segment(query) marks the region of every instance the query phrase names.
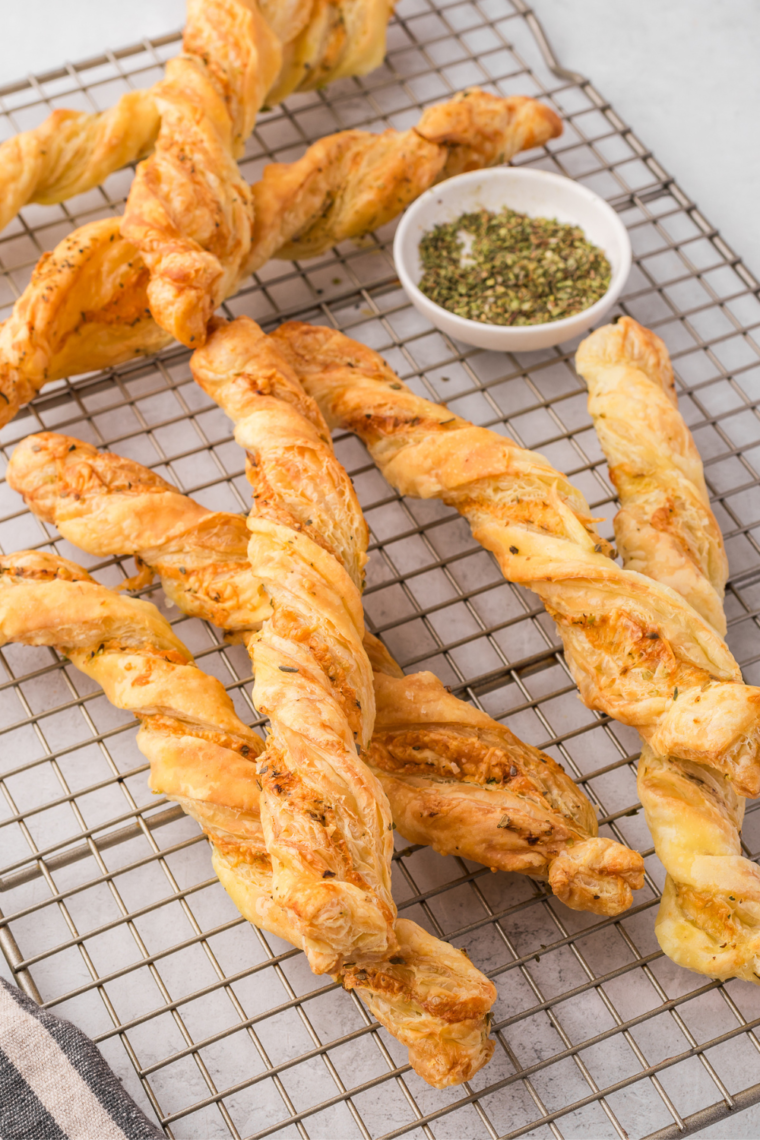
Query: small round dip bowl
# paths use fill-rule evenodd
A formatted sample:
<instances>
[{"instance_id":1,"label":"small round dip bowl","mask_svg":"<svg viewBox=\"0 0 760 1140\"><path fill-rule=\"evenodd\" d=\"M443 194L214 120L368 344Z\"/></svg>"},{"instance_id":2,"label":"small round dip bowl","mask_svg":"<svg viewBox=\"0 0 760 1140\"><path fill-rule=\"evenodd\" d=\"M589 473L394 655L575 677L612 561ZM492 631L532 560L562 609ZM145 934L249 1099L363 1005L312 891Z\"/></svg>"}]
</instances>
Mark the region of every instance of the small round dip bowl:
<instances>
[{"instance_id":1,"label":"small round dip bowl","mask_svg":"<svg viewBox=\"0 0 760 1140\"><path fill-rule=\"evenodd\" d=\"M486 349L508 351L530 351L553 346L582 334L605 316L621 294L631 268L632 252L627 231L614 210L599 196L571 179L538 169L502 166L458 175L426 191L407 209L396 232L393 253L399 278L413 305L439 329L456 340ZM484 208L495 213L505 207L535 217L555 218L561 222L580 226L588 240L604 251L612 269L610 285L605 295L588 308L570 317L533 325L498 325L463 318L436 304L418 288L423 272L418 246L424 234L438 224L450 223L466 213Z\"/></svg>"}]
</instances>

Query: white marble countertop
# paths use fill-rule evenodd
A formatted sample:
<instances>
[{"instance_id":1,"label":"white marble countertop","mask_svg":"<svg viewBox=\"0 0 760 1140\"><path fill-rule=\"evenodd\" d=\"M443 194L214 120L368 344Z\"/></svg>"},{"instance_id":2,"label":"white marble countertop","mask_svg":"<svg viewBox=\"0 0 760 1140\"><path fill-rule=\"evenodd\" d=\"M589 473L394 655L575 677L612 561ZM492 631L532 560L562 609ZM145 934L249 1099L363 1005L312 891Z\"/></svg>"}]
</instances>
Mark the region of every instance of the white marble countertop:
<instances>
[{"instance_id":1,"label":"white marble countertop","mask_svg":"<svg viewBox=\"0 0 760 1140\"><path fill-rule=\"evenodd\" d=\"M756 189L760 182L760 149L757 145L756 109L760 103L760 71L756 65L756 46L760 38L760 4L755 0L575 0L534 0L534 5L561 63L588 76L691 197L755 274L760 276L760 216L756 204ZM130 5L112 0L25 0L24 5L4 5L0 57L0 84L100 52L105 47L116 47L179 28L183 22L184 0L131 0ZM702 1137L747 1138L760 1135L760 1105L698 1134ZM7 974L0 960L0 973Z\"/></svg>"}]
</instances>

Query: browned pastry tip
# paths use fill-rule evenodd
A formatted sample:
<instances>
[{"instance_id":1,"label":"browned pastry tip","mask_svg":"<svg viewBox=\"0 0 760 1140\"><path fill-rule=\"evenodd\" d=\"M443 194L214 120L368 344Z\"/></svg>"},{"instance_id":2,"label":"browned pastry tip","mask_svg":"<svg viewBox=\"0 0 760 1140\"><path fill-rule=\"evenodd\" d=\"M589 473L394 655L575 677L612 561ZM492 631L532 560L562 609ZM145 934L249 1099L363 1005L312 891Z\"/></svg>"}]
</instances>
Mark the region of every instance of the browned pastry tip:
<instances>
[{"instance_id":1,"label":"browned pastry tip","mask_svg":"<svg viewBox=\"0 0 760 1140\"><path fill-rule=\"evenodd\" d=\"M401 918L396 926L399 944L397 954L380 965L346 967L338 979L345 989L357 991L371 1010L409 1050L410 1061L417 1072L436 1088L444 1088L470 1080L491 1058L495 1044L488 1036L489 1012L497 996L494 984L474 967L464 952L434 938L417 925ZM416 1008L418 1018L399 1020L396 1009Z\"/></svg>"}]
</instances>

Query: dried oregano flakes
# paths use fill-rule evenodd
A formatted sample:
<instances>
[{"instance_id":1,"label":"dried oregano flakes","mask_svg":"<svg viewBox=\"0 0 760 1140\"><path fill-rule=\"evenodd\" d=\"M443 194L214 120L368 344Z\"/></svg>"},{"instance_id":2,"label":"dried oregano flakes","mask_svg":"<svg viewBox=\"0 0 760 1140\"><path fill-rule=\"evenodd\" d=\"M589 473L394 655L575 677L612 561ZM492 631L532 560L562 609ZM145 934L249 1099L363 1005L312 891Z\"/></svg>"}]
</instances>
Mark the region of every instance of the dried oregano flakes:
<instances>
[{"instance_id":1,"label":"dried oregano flakes","mask_svg":"<svg viewBox=\"0 0 760 1140\"><path fill-rule=\"evenodd\" d=\"M532 325L568 318L590 307L606 293L611 281L611 267L603 251L588 240L580 227L541 217L530 217L505 207L496 214L485 209L463 214L451 223L437 225L423 236L418 249L424 272L418 288L437 304L465 319L500 325Z\"/></svg>"}]
</instances>

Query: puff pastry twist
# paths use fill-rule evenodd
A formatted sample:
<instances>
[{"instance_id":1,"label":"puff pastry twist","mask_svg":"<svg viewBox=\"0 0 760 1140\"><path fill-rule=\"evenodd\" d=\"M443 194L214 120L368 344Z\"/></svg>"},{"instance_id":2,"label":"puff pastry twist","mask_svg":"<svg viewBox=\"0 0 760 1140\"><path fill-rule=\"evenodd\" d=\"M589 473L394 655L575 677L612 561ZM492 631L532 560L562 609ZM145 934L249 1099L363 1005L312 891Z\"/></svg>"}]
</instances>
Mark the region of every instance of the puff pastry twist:
<instances>
[{"instance_id":1,"label":"puff pastry twist","mask_svg":"<svg viewBox=\"0 0 760 1140\"><path fill-rule=\"evenodd\" d=\"M374 720L372 670L362 644L364 625L359 589L365 558L364 521L349 480L332 454L322 416L291 374L271 368L259 384L250 382L249 363L264 336L251 321L236 328L219 323L206 348L193 355L193 376L235 423L235 437L247 451L247 470L254 487L248 555L255 578L263 585L273 609L257 634L247 640L255 674L254 703L271 720L266 762L258 769L262 785L262 821L272 862L275 898L300 916L310 963L316 972L334 971L344 960L380 961L393 951L395 909L391 895L392 820L385 793L358 755L369 746Z\"/></svg>"},{"instance_id":2,"label":"puff pastry twist","mask_svg":"<svg viewBox=\"0 0 760 1140\"><path fill-rule=\"evenodd\" d=\"M722 600L728 568L720 530L709 505L701 460L691 435L679 413L671 364L664 342L633 320L625 317L596 331L579 345L575 365L589 385L589 406L622 506L615 519L615 533L625 564L680 591L722 634L726 628ZM742 856L740 836L745 804L723 776L710 767L655 754L646 744L638 766L638 789L658 855L668 873L655 927L660 945L673 961L698 972L723 979L737 977L760 984L760 867Z\"/></svg>"},{"instance_id":3,"label":"puff pastry twist","mask_svg":"<svg viewBox=\"0 0 760 1140\"><path fill-rule=\"evenodd\" d=\"M170 280L165 295L159 274L154 289L167 298L167 308L178 317L171 329L192 345L203 342L192 312L183 306L183 297L193 295L204 313L209 311L208 288L214 296L219 280L228 280L227 255L247 273L271 256L292 256L289 242L303 243L305 257L327 249L333 242L360 235L397 215L418 193L448 173L487 165L560 134L561 124L554 113L532 99L496 97L476 89L425 112L418 127L406 132L342 132L317 143L294 165L275 164L250 196L255 211L252 226L244 225L241 234L250 233L250 246L245 252L231 230L215 245L215 214L230 186L221 187L219 201L205 193L205 175L179 170L178 155L165 156L183 196L168 211L176 219L177 245L172 245L172 222L159 197L144 203L150 215L140 239L150 244L156 236L154 265L175 266L182 282L188 262L179 255L188 234L196 244L192 264L201 269L195 292L175 294ZM9 318L0 327L0 426L6 422L49 381L115 365L137 355L152 353L169 342L170 336L152 317L149 302L150 271L142 254L120 234L120 219L108 219L88 224L65 238L53 252L44 254ZM209 151L220 144L202 123L197 129ZM187 218L178 216L186 199L192 205ZM203 241L208 245L217 265L204 256ZM235 217L241 203L227 204ZM335 178L340 169L347 181ZM263 215L256 224L255 209Z\"/></svg>"},{"instance_id":4,"label":"puff pastry twist","mask_svg":"<svg viewBox=\"0 0 760 1140\"><path fill-rule=\"evenodd\" d=\"M140 158L151 150L158 134L160 119L153 89L129 91L111 108L101 113L89 113L60 108L52 112L38 127L15 135L0 145L0 230L7 225L27 203L52 205L94 188L104 182L111 173Z\"/></svg>"},{"instance_id":5,"label":"puff pastry twist","mask_svg":"<svg viewBox=\"0 0 760 1140\"><path fill-rule=\"evenodd\" d=\"M150 274L146 297L154 321L168 333L187 344L202 344L208 319L221 300L236 288L251 241L252 205L250 188L241 175L236 161L266 93L281 67L281 44L254 4L250 6L241 0L188 0L189 23L185 35L185 53L167 64L165 80L154 89L161 122L154 153L137 167L121 224L121 236L141 254Z\"/></svg>"},{"instance_id":6,"label":"puff pastry twist","mask_svg":"<svg viewBox=\"0 0 760 1140\"><path fill-rule=\"evenodd\" d=\"M710 765L727 775L740 795L760 792L760 690L743 684L738 666L718 633L671 588L615 564L607 555L608 546L596 534L583 496L542 457L412 394L377 354L336 332L293 322L280 327L274 336L284 344L306 391L317 399L330 425L356 431L389 482L403 493L442 499L468 518L476 539L495 554L505 577L538 593L557 624L567 659L585 703L637 728L655 752Z\"/></svg>"},{"instance_id":7,"label":"puff pastry twist","mask_svg":"<svg viewBox=\"0 0 760 1140\"><path fill-rule=\"evenodd\" d=\"M186 812L196 818L212 843L214 869L246 920L304 949L300 928L274 898L271 863L263 834L255 759L264 749L261 739L238 719L223 685L197 668L191 655L152 604L116 594L94 581L80 566L59 557L38 551L0 557L0 644L52 645L100 685L114 706L131 711L142 722L136 742L150 763L151 789L178 802ZM335 977L348 989L356 989L380 1022L409 1048L411 1064L424 1079L439 1088L469 1079L490 1057L494 1046L488 1038L488 1011L496 997L494 986L469 961L465 954L434 938L412 922L397 920L397 946L394 958L364 966L350 965Z\"/></svg>"},{"instance_id":8,"label":"puff pastry twist","mask_svg":"<svg viewBox=\"0 0 760 1140\"><path fill-rule=\"evenodd\" d=\"M184 57L204 66L221 81L236 120L234 147L236 158L242 153L242 144L264 99L272 106L294 91L309 89L348 75L363 75L381 64L385 49L385 28L393 6L388 0L289 0L288 4L273 0L215 0L208 3L189 0L183 47ZM38 127L19 134L0 145L0 230L28 203L54 204L97 186L116 170L143 157L153 149L167 105L165 87L161 81L149 89L127 92L110 110L91 114L63 109L56 110ZM217 60L231 52L237 54L236 91L230 89L228 68L218 68ZM251 69L250 49L263 49L265 58L258 74ZM167 72L182 70L178 60L171 60Z\"/></svg>"},{"instance_id":9,"label":"puff pastry twist","mask_svg":"<svg viewBox=\"0 0 760 1140\"><path fill-rule=\"evenodd\" d=\"M640 856L606 839L596 839L596 820L590 804L554 760L518 739L505 727L450 694L431 672L406 677L379 642L365 633L365 644L374 672L376 723L367 761L387 794L396 827L408 840L432 846L442 854L458 854L499 870L516 871L548 879L555 895L571 907L610 915L630 906L632 889L641 885L643 866ZM257 628L272 613L266 593L250 572L246 553L248 534L243 517L205 509L143 466L64 435L42 433L28 437L14 450L6 478L39 517L55 525L68 540L95 555L134 554L143 570L127 586L146 585L158 573L166 594L186 612L240 635ZM268 369L278 358L271 353Z\"/></svg>"},{"instance_id":10,"label":"puff pastry twist","mask_svg":"<svg viewBox=\"0 0 760 1140\"><path fill-rule=\"evenodd\" d=\"M271 393L297 393L306 400L297 370L277 333L268 338L248 317L229 323L217 322L207 345L193 354L190 367L195 379L235 422L235 439L248 451L247 475L255 494L249 525L256 536L255 517L286 521L295 529L309 528L308 532L347 568L357 589L362 585L368 532L349 478L335 458L326 430L305 462L295 452L299 439L294 419L281 440L263 417L250 414ZM616 911L630 904L631 890L643 884L643 869L639 855L603 839L592 838L573 846L577 836L565 833L565 850L544 851L546 861L555 856L548 877L560 896L579 907ZM473 814L472 791L466 801L458 788L449 794L404 753L403 742L396 738L386 748L377 740L374 756L378 767L388 769L383 762L398 747L419 794L434 797L434 804L417 834L437 833L430 823L445 803L455 829L461 831ZM493 727L493 722L471 710L470 723L487 732L477 736L481 754L461 763L465 778L478 772L481 780L504 781L507 774L500 752L509 736ZM429 694L418 703L445 723L456 719L459 708L448 705L439 682L433 681L434 698ZM528 820L516 812L515 827L530 848L542 832L550 842L552 824L546 819L527 835ZM415 822L409 794L402 809L403 788L392 788L404 829L414 834ZM261 577L274 603L274 579L264 580L265 565L254 540L247 551L255 573ZM506 822L495 817L496 805L481 794L478 809L484 826ZM341 490L339 495L315 495L311 489L319 479ZM571 782L554 766L554 788L572 792ZM522 768L535 770L546 758L528 749L532 766L523 754ZM419 682L404 693L410 714L412 701L422 697ZM426 767L440 765L437 775L445 775L446 759L425 756ZM552 804L551 776L544 785L544 803ZM401 673L391 660L378 670L388 674ZM395 701L402 700L396 685ZM351 690L346 703L350 712ZM488 756L489 745L497 750Z\"/></svg>"},{"instance_id":11,"label":"puff pastry twist","mask_svg":"<svg viewBox=\"0 0 760 1140\"><path fill-rule=\"evenodd\" d=\"M627 316L617 323L598 330L580 344L576 354L576 368L586 381L589 391L588 406L622 505L614 521L615 538L625 566L674 588L723 636L727 627L721 603L729 570L721 533L710 506L700 455L678 408L672 369L666 347L659 338Z\"/></svg>"}]
</instances>

